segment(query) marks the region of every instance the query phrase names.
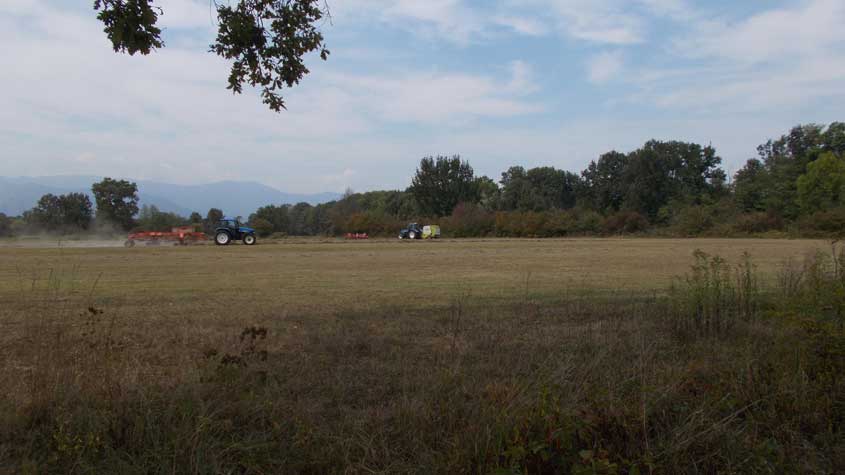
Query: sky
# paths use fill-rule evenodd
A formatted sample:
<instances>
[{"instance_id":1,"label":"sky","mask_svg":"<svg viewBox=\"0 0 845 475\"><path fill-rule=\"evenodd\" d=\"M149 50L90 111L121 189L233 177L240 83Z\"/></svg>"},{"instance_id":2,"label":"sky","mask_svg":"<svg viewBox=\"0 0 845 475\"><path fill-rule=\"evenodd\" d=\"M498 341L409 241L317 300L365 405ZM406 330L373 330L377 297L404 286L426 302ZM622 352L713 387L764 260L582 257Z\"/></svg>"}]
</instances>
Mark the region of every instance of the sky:
<instances>
[{"instance_id":1,"label":"sky","mask_svg":"<svg viewBox=\"0 0 845 475\"><path fill-rule=\"evenodd\" d=\"M498 179L509 166L552 166L577 172L605 151L632 151L650 139L691 141L714 146L731 174L756 153L756 146L800 123L826 123L845 120L845 0L328 0L332 20L321 25L331 56L325 63L314 55L307 62L311 71L298 86L284 92L288 109L278 114L266 108L252 89L239 96L225 89L228 64L207 51L215 35L215 17L209 0L156 0L165 12L160 19L166 47L148 56L114 54L91 7L92 0L1 0L0 19L0 176L100 175L189 184L229 180L257 181L291 193L406 188L422 156L460 154L477 172Z\"/></svg>"}]
</instances>

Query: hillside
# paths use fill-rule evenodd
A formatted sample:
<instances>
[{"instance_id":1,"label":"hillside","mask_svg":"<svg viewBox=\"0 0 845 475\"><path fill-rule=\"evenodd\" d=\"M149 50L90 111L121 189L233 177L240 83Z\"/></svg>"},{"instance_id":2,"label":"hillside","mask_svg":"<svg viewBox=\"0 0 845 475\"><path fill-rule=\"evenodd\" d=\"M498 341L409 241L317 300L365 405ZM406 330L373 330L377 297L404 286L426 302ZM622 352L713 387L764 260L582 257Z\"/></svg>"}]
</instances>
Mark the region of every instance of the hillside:
<instances>
[{"instance_id":1,"label":"hillside","mask_svg":"<svg viewBox=\"0 0 845 475\"><path fill-rule=\"evenodd\" d=\"M340 195L336 193L303 194L287 193L256 182L226 181L215 183L195 185L179 185L150 181L129 179L138 184L141 204L154 205L162 210L187 215L194 211L204 214L212 207L222 209L226 214L247 216L261 206L269 204L294 204L300 202L316 204L337 199ZM51 176L49 177L0 177L0 212L11 216L18 215L33 207L39 198L47 193L62 194L73 192L81 192L90 195L91 184L103 178L94 176Z\"/></svg>"}]
</instances>

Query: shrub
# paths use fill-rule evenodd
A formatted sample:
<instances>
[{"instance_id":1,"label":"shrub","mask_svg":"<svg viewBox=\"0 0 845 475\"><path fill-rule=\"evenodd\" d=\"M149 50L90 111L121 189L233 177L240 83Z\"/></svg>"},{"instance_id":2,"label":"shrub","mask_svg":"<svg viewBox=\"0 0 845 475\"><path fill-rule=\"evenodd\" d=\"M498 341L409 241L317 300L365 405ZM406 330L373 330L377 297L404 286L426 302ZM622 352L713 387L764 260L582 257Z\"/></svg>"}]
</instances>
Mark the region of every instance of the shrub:
<instances>
[{"instance_id":1,"label":"shrub","mask_svg":"<svg viewBox=\"0 0 845 475\"><path fill-rule=\"evenodd\" d=\"M680 210L672 219L672 227L675 232L684 236L694 236L702 234L713 227L714 221L712 213L707 207L701 206L689 206Z\"/></svg>"},{"instance_id":2,"label":"shrub","mask_svg":"<svg viewBox=\"0 0 845 475\"><path fill-rule=\"evenodd\" d=\"M635 211L620 211L605 218L603 225L604 232L608 234L630 234L644 231L648 228L649 224L648 220L642 215Z\"/></svg>"},{"instance_id":3,"label":"shrub","mask_svg":"<svg viewBox=\"0 0 845 475\"><path fill-rule=\"evenodd\" d=\"M676 308L674 325L676 329L686 333L705 334L723 333L731 328L739 321L748 321L756 316L759 304L760 294L755 267L752 263L749 255L745 254L741 263L734 268L719 256L711 256L699 249L694 252L695 261L691 268L691 272L684 277L680 286L673 289Z\"/></svg>"},{"instance_id":4,"label":"shrub","mask_svg":"<svg viewBox=\"0 0 845 475\"><path fill-rule=\"evenodd\" d=\"M403 227L403 223L399 222L397 218L378 213L365 212L361 213L354 213L350 217L343 221L337 232L341 234L346 233L365 233L375 236L389 236L394 235Z\"/></svg>"},{"instance_id":5,"label":"shrub","mask_svg":"<svg viewBox=\"0 0 845 475\"><path fill-rule=\"evenodd\" d=\"M759 212L741 214L736 217L732 225L732 229L737 232L750 234L761 233L774 230L778 230L783 228L783 221L781 217L773 213Z\"/></svg>"},{"instance_id":6,"label":"shrub","mask_svg":"<svg viewBox=\"0 0 845 475\"><path fill-rule=\"evenodd\" d=\"M254 218L250 223L255 230L259 237L266 237L272 234L274 229L273 224L269 221L265 219L261 218Z\"/></svg>"},{"instance_id":7,"label":"shrub","mask_svg":"<svg viewBox=\"0 0 845 475\"><path fill-rule=\"evenodd\" d=\"M522 213L518 212L497 212L495 216L495 234L500 237L522 237Z\"/></svg>"},{"instance_id":8,"label":"shrub","mask_svg":"<svg viewBox=\"0 0 845 475\"><path fill-rule=\"evenodd\" d=\"M0 213L0 237L3 237L12 235L12 228L13 220L2 213Z\"/></svg>"},{"instance_id":9,"label":"shrub","mask_svg":"<svg viewBox=\"0 0 845 475\"><path fill-rule=\"evenodd\" d=\"M493 214L480 206L472 203L459 203L455 208L451 216L442 220L443 226L448 230L449 234L455 237L481 237L493 234L496 222Z\"/></svg>"},{"instance_id":10,"label":"shrub","mask_svg":"<svg viewBox=\"0 0 845 475\"><path fill-rule=\"evenodd\" d=\"M545 225L545 235L548 237L558 237L565 236L574 232L577 227L577 221L574 212L570 210L558 210L549 212Z\"/></svg>"},{"instance_id":11,"label":"shrub","mask_svg":"<svg viewBox=\"0 0 845 475\"><path fill-rule=\"evenodd\" d=\"M591 210L580 210L576 212L576 221L575 232L579 234L598 234L602 232L604 218L598 213Z\"/></svg>"},{"instance_id":12,"label":"shrub","mask_svg":"<svg viewBox=\"0 0 845 475\"><path fill-rule=\"evenodd\" d=\"M808 216L803 217L799 220L798 225L800 232L810 232L816 234L823 234L840 236L845 232L845 208L841 207L828 210L816 212Z\"/></svg>"}]
</instances>

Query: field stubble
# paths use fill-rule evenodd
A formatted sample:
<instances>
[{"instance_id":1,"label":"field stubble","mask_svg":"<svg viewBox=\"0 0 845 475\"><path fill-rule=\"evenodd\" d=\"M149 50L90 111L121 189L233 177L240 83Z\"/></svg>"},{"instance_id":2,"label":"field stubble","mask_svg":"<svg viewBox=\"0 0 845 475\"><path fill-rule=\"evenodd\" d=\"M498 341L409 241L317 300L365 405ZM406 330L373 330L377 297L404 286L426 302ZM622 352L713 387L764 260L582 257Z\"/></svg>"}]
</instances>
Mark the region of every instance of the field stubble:
<instances>
[{"instance_id":1,"label":"field stubble","mask_svg":"<svg viewBox=\"0 0 845 475\"><path fill-rule=\"evenodd\" d=\"M679 309L664 297L674 277L687 272L696 248L737 263L747 250L765 286L773 286L786 258L801 260L827 245L819 241L587 239L583 240L477 240L412 243L379 242L345 243L303 241L255 246L115 249L0 249L0 349L4 356L0 372L0 466L13 467L11 473L439 473L687 473L793 471L831 473L845 464L842 442L840 380L816 382L808 375L802 330L748 320L726 332L689 335L672 322ZM696 299L684 313L701 311Z\"/></svg>"}]
</instances>

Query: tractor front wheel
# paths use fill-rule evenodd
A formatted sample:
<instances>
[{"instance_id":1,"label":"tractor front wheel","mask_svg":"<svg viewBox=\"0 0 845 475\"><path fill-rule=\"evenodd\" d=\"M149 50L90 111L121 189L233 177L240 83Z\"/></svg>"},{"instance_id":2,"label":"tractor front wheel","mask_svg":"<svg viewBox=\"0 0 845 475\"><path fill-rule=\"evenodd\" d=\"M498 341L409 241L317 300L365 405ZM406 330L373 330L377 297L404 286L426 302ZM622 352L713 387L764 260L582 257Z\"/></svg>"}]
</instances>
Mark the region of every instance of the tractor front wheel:
<instances>
[{"instance_id":1,"label":"tractor front wheel","mask_svg":"<svg viewBox=\"0 0 845 475\"><path fill-rule=\"evenodd\" d=\"M416 239L416 232L412 231L409 234L409 239L413 240Z\"/></svg>"},{"instance_id":2,"label":"tractor front wheel","mask_svg":"<svg viewBox=\"0 0 845 475\"><path fill-rule=\"evenodd\" d=\"M243 237L243 244L248 245L253 245L256 243L256 239L255 235L249 234Z\"/></svg>"},{"instance_id":3,"label":"tractor front wheel","mask_svg":"<svg viewBox=\"0 0 845 475\"><path fill-rule=\"evenodd\" d=\"M225 232L218 232L215 237L215 243L218 245L227 245L229 244L231 239L229 234Z\"/></svg>"}]
</instances>

